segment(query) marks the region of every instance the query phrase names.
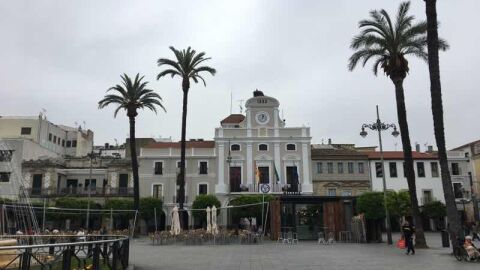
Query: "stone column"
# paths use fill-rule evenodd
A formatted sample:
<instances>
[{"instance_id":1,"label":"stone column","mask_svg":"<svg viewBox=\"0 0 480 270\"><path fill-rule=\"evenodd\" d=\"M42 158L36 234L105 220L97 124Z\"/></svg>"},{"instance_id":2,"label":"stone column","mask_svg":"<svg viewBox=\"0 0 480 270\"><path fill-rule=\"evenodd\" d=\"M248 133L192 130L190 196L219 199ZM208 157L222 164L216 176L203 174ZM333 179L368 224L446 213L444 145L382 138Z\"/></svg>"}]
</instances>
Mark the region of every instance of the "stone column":
<instances>
[{"instance_id":1,"label":"stone column","mask_svg":"<svg viewBox=\"0 0 480 270\"><path fill-rule=\"evenodd\" d=\"M280 151L281 151L280 147L280 143L274 143L274 163L276 170L277 170L279 179L280 179L279 184L283 184L285 183L285 179L282 178L283 170L281 166L281 162Z\"/></svg>"},{"instance_id":2,"label":"stone column","mask_svg":"<svg viewBox=\"0 0 480 270\"><path fill-rule=\"evenodd\" d=\"M225 168L225 156L224 158L225 150L225 146L223 142L218 144L218 181L216 186L215 187L215 193L222 194L226 193L225 176L224 170Z\"/></svg>"},{"instance_id":3,"label":"stone column","mask_svg":"<svg viewBox=\"0 0 480 270\"><path fill-rule=\"evenodd\" d=\"M253 157L252 148L252 144L253 143L249 142L247 144L247 163L246 161L247 169L247 185L252 184L253 184Z\"/></svg>"},{"instance_id":4,"label":"stone column","mask_svg":"<svg viewBox=\"0 0 480 270\"><path fill-rule=\"evenodd\" d=\"M303 170L302 185L302 192L305 193L312 193L313 189L311 180L310 175L310 161L309 148L309 144L305 143L302 143L302 166Z\"/></svg>"}]
</instances>

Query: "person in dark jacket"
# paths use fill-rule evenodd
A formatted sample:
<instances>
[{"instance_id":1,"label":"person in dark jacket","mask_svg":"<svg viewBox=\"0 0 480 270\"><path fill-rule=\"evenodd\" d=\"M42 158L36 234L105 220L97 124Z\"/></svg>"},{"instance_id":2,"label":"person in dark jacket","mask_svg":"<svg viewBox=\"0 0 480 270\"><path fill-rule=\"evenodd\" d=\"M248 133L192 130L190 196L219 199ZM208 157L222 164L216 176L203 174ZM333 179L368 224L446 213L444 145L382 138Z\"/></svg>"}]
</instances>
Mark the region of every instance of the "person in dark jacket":
<instances>
[{"instance_id":1,"label":"person in dark jacket","mask_svg":"<svg viewBox=\"0 0 480 270\"><path fill-rule=\"evenodd\" d=\"M406 254L409 255L411 251L412 256L413 255L415 254L414 244L413 243L413 239L415 231L415 229L414 227L410 225L408 221L405 221L405 222L402 227L402 229L406 245L407 251L406 249Z\"/></svg>"}]
</instances>

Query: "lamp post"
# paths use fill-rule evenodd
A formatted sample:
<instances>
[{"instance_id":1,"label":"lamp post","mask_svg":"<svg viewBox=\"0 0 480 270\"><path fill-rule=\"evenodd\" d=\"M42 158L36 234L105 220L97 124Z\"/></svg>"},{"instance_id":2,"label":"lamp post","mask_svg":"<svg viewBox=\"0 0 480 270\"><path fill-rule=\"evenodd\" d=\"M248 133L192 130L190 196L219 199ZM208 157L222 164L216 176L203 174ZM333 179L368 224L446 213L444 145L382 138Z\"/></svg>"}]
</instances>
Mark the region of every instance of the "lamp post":
<instances>
[{"instance_id":1,"label":"lamp post","mask_svg":"<svg viewBox=\"0 0 480 270\"><path fill-rule=\"evenodd\" d=\"M393 128L392 136L397 137L399 134L395 124L388 124L381 122L379 114L378 104L376 107L377 119L373 124L362 124L360 135L365 138L368 135L364 128L368 128L372 130L377 130L378 134L380 153L381 165L383 185L383 190L385 210L386 219L386 223L387 241L390 246L393 243L391 229L389 212L387 206L387 197L386 180L384 167L384 163L383 148L382 141L381 132L390 128Z\"/></svg>"},{"instance_id":2,"label":"lamp post","mask_svg":"<svg viewBox=\"0 0 480 270\"><path fill-rule=\"evenodd\" d=\"M86 226L86 229L88 233L89 228L90 210L91 189L92 183L92 174L93 160L95 157L95 155L92 148L91 154L90 152L88 155L90 159L89 178L89 180L87 190L88 199L87 204Z\"/></svg>"}]
</instances>

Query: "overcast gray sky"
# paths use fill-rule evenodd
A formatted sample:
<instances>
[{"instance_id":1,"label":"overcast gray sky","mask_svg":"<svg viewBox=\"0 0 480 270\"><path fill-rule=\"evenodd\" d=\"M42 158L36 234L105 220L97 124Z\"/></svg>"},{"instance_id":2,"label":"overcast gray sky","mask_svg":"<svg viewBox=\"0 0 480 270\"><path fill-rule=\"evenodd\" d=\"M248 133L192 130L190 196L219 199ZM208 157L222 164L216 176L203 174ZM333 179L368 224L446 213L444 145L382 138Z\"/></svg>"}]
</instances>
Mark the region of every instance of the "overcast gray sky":
<instances>
[{"instance_id":1,"label":"overcast gray sky","mask_svg":"<svg viewBox=\"0 0 480 270\"><path fill-rule=\"evenodd\" d=\"M86 121L86 127L95 130L95 144L124 140L128 132L128 120L123 112L113 119L114 107L98 111L97 104L107 89L120 81L120 74L143 73L153 89L163 97L167 113L140 112L137 122L137 137L164 136L180 139L182 93L179 78L156 81L155 77L159 70L155 61L160 57L174 58L168 46L180 48L191 46L213 58L209 63L218 70L216 77L207 77L207 87L195 84L190 91L187 137L212 139L220 120L230 113L230 92L234 100L233 112L239 112L237 100L249 98L256 87L279 100L288 126L310 125L314 144L330 138L337 143L354 143L358 145L375 145L377 140L372 132L365 140L358 135L361 123L375 121L375 105L379 104L384 122L397 122L393 85L389 79L381 74L376 78L369 67L351 72L347 71L347 61L352 52L349 48L350 39L358 32L357 22L368 17L369 10L384 8L393 14L401 1L391 0L331 1L119 1L0 1L0 115L36 115L45 107L49 119L55 123L69 125ZM480 93L478 86L480 55L477 48L480 41L477 18L480 5L479 0L438 0L438 15L441 22L440 35L449 41L451 49L440 56L446 127L447 147L451 148L480 138L480 126L478 122ZM410 58L410 73L405 82L407 110L412 142L435 144L430 105L428 70L426 63ZM424 19L424 0L414 0L410 11L420 20ZM401 140L385 136L386 149L401 149Z\"/></svg>"}]
</instances>

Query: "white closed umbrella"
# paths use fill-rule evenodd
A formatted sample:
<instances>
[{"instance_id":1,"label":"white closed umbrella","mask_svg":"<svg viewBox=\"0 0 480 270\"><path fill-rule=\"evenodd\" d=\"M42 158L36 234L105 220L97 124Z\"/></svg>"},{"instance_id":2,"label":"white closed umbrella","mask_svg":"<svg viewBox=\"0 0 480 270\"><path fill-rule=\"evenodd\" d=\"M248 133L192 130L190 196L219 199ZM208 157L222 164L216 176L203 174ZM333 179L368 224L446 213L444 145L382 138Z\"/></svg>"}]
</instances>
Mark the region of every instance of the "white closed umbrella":
<instances>
[{"instance_id":1,"label":"white closed umbrella","mask_svg":"<svg viewBox=\"0 0 480 270\"><path fill-rule=\"evenodd\" d=\"M171 234L175 235L179 235L181 230L180 225L179 217L178 208L175 206L172 211L172 219Z\"/></svg>"},{"instance_id":2,"label":"white closed umbrella","mask_svg":"<svg viewBox=\"0 0 480 270\"><path fill-rule=\"evenodd\" d=\"M206 211L207 217L206 221L207 219L207 233L211 233L212 228L211 223L211 211L210 207L207 206Z\"/></svg>"},{"instance_id":3,"label":"white closed umbrella","mask_svg":"<svg viewBox=\"0 0 480 270\"><path fill-rule=\"evenodd\" d=\"M217 209L214 205L212 208L212 232L214 235L218 234L217 217Z\"/></svg>"}]
</instances>

